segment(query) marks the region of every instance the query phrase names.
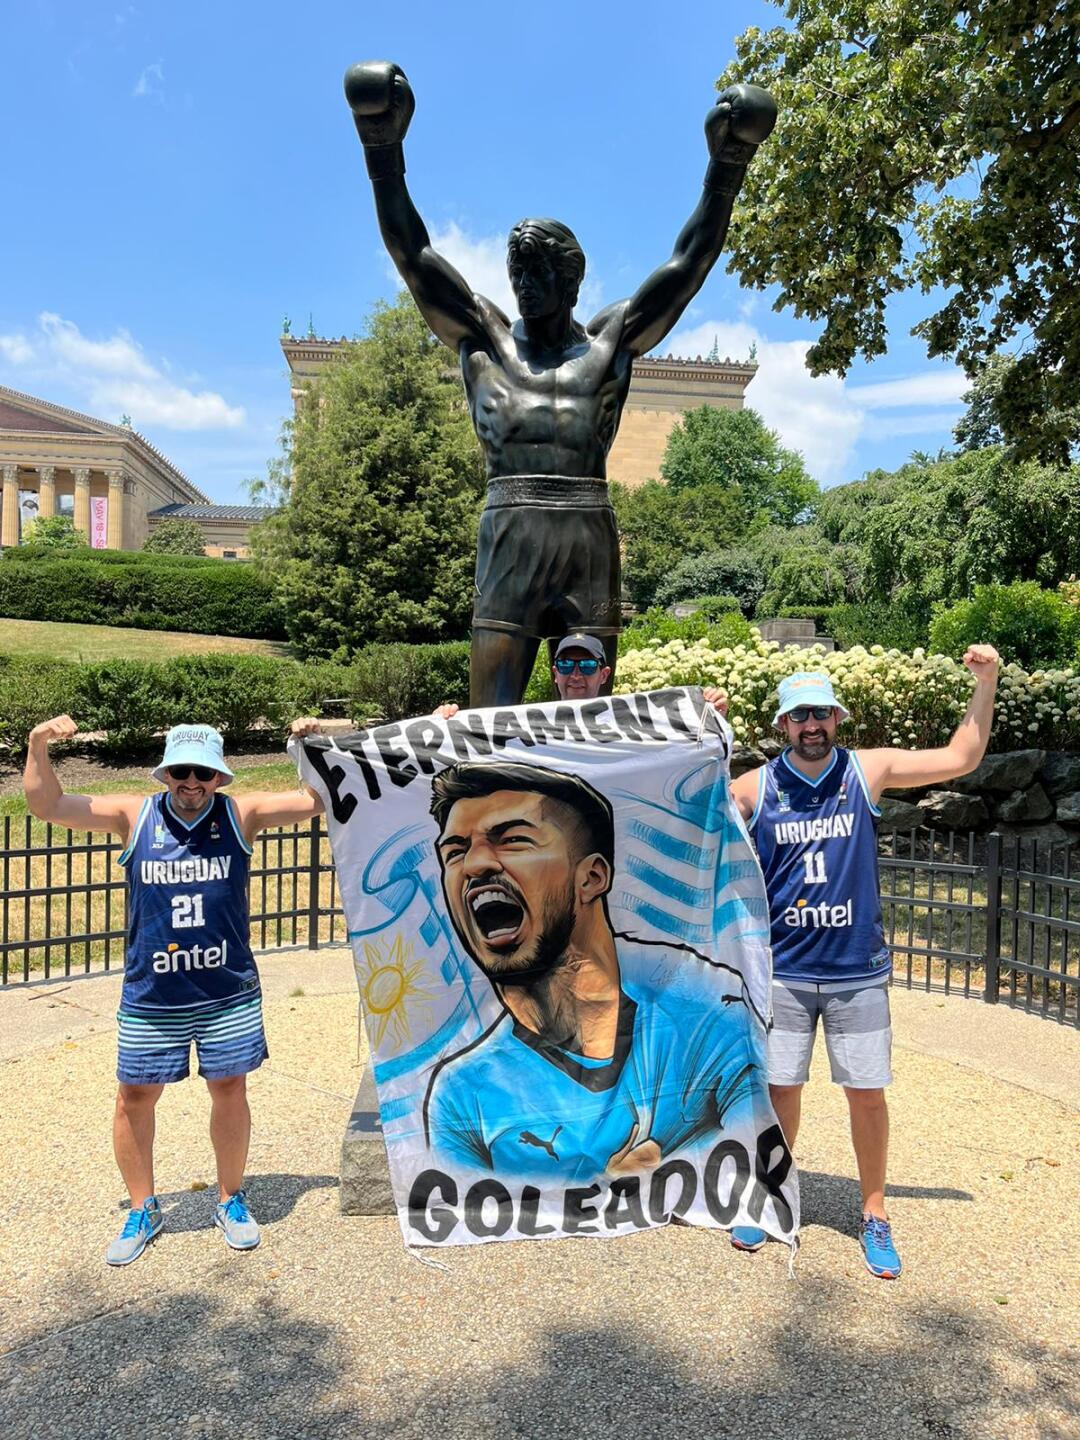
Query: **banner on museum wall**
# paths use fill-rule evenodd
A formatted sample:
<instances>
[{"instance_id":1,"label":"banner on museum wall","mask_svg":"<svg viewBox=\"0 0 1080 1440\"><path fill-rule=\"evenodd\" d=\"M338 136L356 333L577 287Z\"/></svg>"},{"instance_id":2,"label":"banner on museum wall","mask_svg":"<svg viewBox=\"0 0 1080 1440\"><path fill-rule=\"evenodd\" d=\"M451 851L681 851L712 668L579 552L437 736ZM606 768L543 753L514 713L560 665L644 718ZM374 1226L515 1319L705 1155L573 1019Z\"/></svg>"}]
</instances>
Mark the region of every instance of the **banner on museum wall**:
<instances>
[{"instance_id":1,"label":"banner on museum wall","mask_svg":"<svg viewBox=\"0 0 1080 1440\"><path fill-rule=\"evenodd\" d=\"M39 496L37 490L19 490L18 494L19 510L19 530L20 538L25 536L28 525L38 519L40 511L39 506Z\"/></svg>"},{"instance_id":2,"label":"banner on museum wall","mask_svg":"<svg viewBox=\"0 0 1080 1440\"><path fill-rule=\"evenodd\" d=\"M768 1098L766 1056L771 980L767 909L761 873L729 792L730 731L694 687L631 696L467 712L405 721L338 738L310 737L293 747L302 779L323 797L365 1016L397 1209L405 1243L440 1246L490 1240L619 1235L682 1219L704 1227L758 1224L777 1239L794 1244L798 1227L797 1176Z\"/></svg>"},{"instance_id":3,"label":"banner on museum wall","mask_svg":"<svg viewBox=\"0 0 1080 1440\"><path fill-rule=\"evenodd\" d=\"M92 548L107 548L108 497L90 497L90 519L91 533L90 542Z\"/></svg>"}]
</instances>

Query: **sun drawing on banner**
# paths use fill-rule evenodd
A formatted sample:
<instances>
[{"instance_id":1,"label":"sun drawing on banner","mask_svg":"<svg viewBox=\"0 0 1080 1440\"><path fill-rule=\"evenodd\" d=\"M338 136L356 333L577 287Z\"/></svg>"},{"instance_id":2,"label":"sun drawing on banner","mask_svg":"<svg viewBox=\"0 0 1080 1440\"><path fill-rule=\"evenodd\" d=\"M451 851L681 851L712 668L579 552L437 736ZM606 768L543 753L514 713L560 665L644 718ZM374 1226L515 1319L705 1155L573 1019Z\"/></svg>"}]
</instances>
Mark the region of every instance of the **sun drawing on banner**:
<instances>
[{"instance_id":1,"label":"sun drawing on banner","mask_svg":"<svg viewBox=\"0 0 1080 1440\"><path fill-rule=\"evenodd\" d=\"M357 957L357 974L365 1011L375 1020L374 1045L380 1048L389 1032L390 1048L397 1049L410 1038L410 1011L428 1011L430 1003L429 991L417 978L425 968L422 960L413 960L413 942L398 934L390 941L377 938L363 941L363 957Z\"/></svg>"}]
</instances>

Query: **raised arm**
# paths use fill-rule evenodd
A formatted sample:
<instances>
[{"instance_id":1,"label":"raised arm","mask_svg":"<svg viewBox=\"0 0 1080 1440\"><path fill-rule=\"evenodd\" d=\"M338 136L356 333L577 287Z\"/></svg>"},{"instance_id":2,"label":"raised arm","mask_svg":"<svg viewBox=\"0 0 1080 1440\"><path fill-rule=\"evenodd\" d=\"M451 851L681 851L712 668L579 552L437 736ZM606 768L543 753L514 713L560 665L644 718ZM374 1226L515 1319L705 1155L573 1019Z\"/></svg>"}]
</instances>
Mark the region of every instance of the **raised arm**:
<instances>
[{"instance_id":1,"label":"raised arm","mask_svg":"<svg viewBox=\"0 0 1080 1440\"><path fill-rule=\"evenodd\" d=\"M70 716L62 715L41 723L29 734L27 759L24 771L24 789L28 810L37 818L75 830L113 832L128 840L136 821L142 802L141 797L126 795L90 796L65 794L53 767L48 748L51 741L69 739L77 733L77 726Z\"/></svg>"},{"instance_id":2,"label":"raised arm","mask_svg":"<svg viewBox=\"0 0 1080 1440\"><path fill-rule=\"evenodd\" d=\"M736 85L725 90L705 120L705 129L710 155L701 199L677 238L671 259L651 274L629 302L622 334L623 343L635 357L647 353L669 333L702 285L722 250L735 200L754 152L774 129L777 106L767 91L752 85Z\"/></svg>"},{"instance_id":3,"label":"raised arm","mask_svg":"<svg viewBox=\"0 0 1080 1440\"><path fill-rule=\"evenodd\" d=\"M979 765L985 753L991 732L998 675L999 658L995 649L988 645L972 645L965 654L962 662L975 677L976 685L963 719L946 746L935 749L911 751L895 748L858 751L872 797L876 801L884 789L932 785L970 773Z\"/></svg>"},{"instance_id":4,"label":"raised arm","mask_svg":"<svg viewBox=\"0 0 1080 1440\"><path fill-rule=\"evenodd\" d=\"M365 62L351 67L345 74L345 92L365 154L368 173L372 183L378 221L386 248L428 325L439 340L456 351L464 339L482 336L484 329L479 303L460 273L432 248L428 231L412 201L404 179L403 139L415 108L414 95L402 69L388 62Z\"/></svg>"}]
</instances>

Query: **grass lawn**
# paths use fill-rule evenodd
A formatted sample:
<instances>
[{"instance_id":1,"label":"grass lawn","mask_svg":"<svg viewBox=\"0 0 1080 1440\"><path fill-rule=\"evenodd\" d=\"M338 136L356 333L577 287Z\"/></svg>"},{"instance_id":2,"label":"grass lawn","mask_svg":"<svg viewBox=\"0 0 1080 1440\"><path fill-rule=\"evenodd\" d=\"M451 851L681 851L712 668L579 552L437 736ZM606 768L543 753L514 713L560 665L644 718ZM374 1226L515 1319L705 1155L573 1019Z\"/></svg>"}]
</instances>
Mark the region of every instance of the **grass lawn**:
<instances>
[{"instance_id":1,"label":"grass lawn","mask_svg":"<svg viewBox=\"0 0 1080 1440\"><path fill-rule=\"evenodd\" d=\"M0 618L0 654L51 657L76 661L94 661L115 659L160 660L183 654L212 652L229 653L250 653L287 658L290 651L285 643L266 640L176 632Z\"/></svg>"}]
</instances>

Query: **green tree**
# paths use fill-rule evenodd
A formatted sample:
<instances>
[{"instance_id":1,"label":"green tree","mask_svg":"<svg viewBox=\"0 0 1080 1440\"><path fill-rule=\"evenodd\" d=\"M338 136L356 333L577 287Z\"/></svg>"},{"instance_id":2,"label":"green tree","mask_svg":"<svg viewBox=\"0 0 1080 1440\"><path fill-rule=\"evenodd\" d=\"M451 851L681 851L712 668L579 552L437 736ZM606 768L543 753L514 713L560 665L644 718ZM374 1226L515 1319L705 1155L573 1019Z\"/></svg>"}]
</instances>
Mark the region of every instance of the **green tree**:
<instances>
[{"instance_id":1,"label":"green tree","mask_svg":"<svg viewBox=\"0 0 1080 1440\"><path fill-rule=\"evenodd\" d=\"M819 494L817 483L807 474L801 455L782 446L778 435L767 427L754 409L731 411L707 405L685 412L669 436L660 472L673 491L718 484L736 493L744 511L745 532L771 522L789 526L811 514Z\"/></svg>"},{"instance_id":2,"label":"green tree","mask_svg":"<svg viewBox=\"0 0 1080 1440\"><path fill-rule=\"evenodd\" d=\"M934 601L952 602L969 596L976 585L1031 580L1050 587L1073 572L1080 549L1080 467L1044 467L1033 462L1013 463L1001 449L988 448L929 463L911 462L895 473L873 472L860 481L824 493L814 528L823 540L855 550L861 561L860 599L902 603L926 614Z\"/></svg>"},{"instance_id":3,"label":"green tree","mask_svg":"<svg viewBox=\"0 0 1080 1440\"><path fill-rule=\"evenodd\" d=\"M162 519L150 533L143 546L144 551L150 553L201 556L205 554L203 532L195 521L178 517Z\"/></svg>"},{"instance_id":4,"label":"green tree","mask_svg":"<svg viewBox=\"0 0 1080 1440\"><path fill-rule=\"evenodd\" d=\"M709 596L735 596L745 616L752 616L765 588L765 577L760 560L750 549L730 547L725 549L710 551L683 559L661 582L656 591L656 604L662 605Z\"/></svg>"},{"instance_id":5,"label":"green tree","mask_svg":"<svg viewBox=\"0 0 1080 1440\"><path fill-rule=\"evenodd\" d=\"M1080 433L1080 414L1071 405L1080 352L1080 10L1056 0L785 0L790 27L747 30L736 42L736 56L717 86L748 79L771 88L781 111L776 133L750 167L730 234L731 268L757 287L778 287L777 305L825 324L807 359L813 373L845 372L858 354L869 358L886 352L886 302L898 290L948 291L942 303L915 326L932 356L953 356L972 379L1007 345L1019 350L1013 375L992 400L996 425L1018 454L1063 464Z\"/></svg>"},{"instance_id":6,"label":"green tree","mask_svg":"<svg viewBox=\"0 0 1080 1440\"><path fill-rule=\"evenodd\" d=\"M447 354L429 333L411 300L402 294L394 305L376 305L364 336L306 397L288 430L289 468L272 464L269 486L281 489L282 507L252 533L258 562L274 576L290 639L304 655L346 654L373 640L432 640L458 637L466 631L471 606L477 520L484 483L482 464L457 377L450 371Z\"/></svg>"},{"instance_id":7,"label":"green tree","mask_svg":"<svg viewBox=\"0 0 1080 1440\"><path fill-rule=\"evenodd\" d=\"M997 355L990 358L962 398L967 408L953 432L956 443L962 450L973 450L1006 444L998 415L1014 403L1012 392L1021 390L1030 380L1012 357ZM1049 406L1047 424L1056 432L1069 437L1080 433L1080 405L1074 404L1065 415L1055 408Z\"/></svg>"},{"instance_id":8,"label":"green tree","mask_svg":"<svg viewBox=\"0 0 1080 1440\"><path fill-rule=\"evenodd\" d=\"M643 607L651 605L659 585L685 557L729 545L743 534L744 512L737 492L722 484L704 484L675 490L653 479L633 488L613 482L611 490L623 548L623 589L634 604Z\"/></svg>"},{"instance_id":9,"label":"green tree","mask_svg":"<svg viewBox=\"0 0 1080 1440\"><path fill-rule=\"evenodd\" d=\"M72 518L67 515L55 514L48 517L39 517L29 523L23 531L22 543L39 549L57 551L78 550L88 548L88 541L84 532L76 529Z\"/></svg>"}]
</instances>

